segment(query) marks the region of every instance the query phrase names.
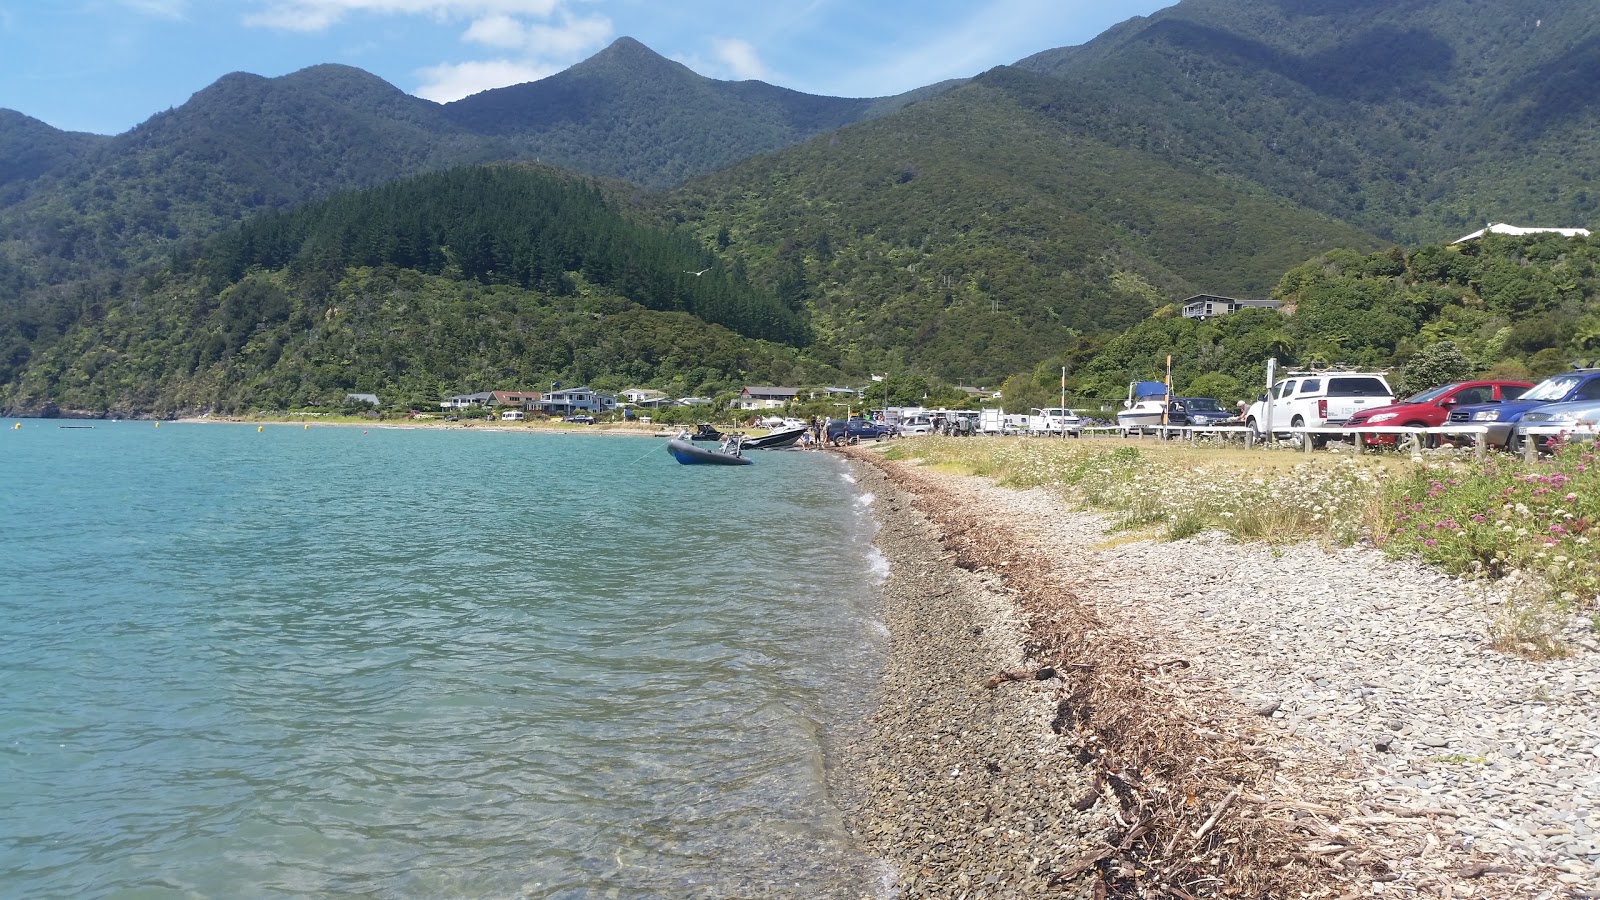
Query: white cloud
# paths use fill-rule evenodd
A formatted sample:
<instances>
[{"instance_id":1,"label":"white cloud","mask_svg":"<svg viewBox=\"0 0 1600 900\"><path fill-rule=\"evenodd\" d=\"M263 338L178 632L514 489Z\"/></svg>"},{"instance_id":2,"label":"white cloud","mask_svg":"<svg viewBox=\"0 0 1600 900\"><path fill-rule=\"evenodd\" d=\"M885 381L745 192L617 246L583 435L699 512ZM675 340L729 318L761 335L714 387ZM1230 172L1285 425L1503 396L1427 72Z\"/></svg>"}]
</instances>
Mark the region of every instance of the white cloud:
<instances>
[{"instance_id":1,"label":"white cloud","mask_svg":"<svg viewBox=\"0 0 1600 900\"><path fill-rule=\"evenodd\" d=\"M747 41L738 39L718 39L713 42L714 53L719 61L738 79L767 79L767 71L760 59L754 46Z\"/></svg>"},{"instance_id":2,"label":"white cloud","mask_svg":"<svg viewBox=\"0 0 1600 900\"><path fill-rule=\"evenodd\" d=\"M541 66L528 62L508 60L489 60L433 66L417 72L425 80L414 94L436 102L449 102L489 89L538 80L561 70L556 66Z\"/></svg>"},{"instance_id":3,"label":"white cloud","mask_svg":"<svg viewBox=\"0 0 1600 900\"><path fill-rule=\"evenodd\" d=\"M561 7L563 0L263 0L258 5L258 11L245 16L244 21L247 25L306 32L323 31L355 12L385 15L430 15L442 20L507 15L548 17ZM175 0L124 0L128 2L148 3L175 2Z\"/></svg>"},{"instance_id":4,"label":"white cloud","mask_svg":"<svg viewBox=\"0 0 1600 900\"><path fill-rule=\"evenodd\" d=\"M493 14L473 21L462 37L463 40L498 48L520 48L526 41L526 33L522 22L506 14Z\"/></svg>"}]
</instances>

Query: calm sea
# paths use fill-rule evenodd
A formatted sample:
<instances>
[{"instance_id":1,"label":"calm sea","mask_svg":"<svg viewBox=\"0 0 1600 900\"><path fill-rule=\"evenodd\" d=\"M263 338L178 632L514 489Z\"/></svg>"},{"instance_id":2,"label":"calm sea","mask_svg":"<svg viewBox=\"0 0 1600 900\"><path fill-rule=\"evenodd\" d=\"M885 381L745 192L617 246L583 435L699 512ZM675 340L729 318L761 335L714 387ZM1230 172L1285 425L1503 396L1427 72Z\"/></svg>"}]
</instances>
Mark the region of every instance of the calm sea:
<instances>
[{"instance_id":1,"label":"calm sea","mask_svg":"<svg viewBox=\"0 0 1600 900\"><path fill-rule=\"evenodd\" d=\"M885 640L874 613L881 566L870 546L872 520L841 462L826 453L766 452L745 468L678 466L658 439L336 427L95 423L92 430L42 420L2 421L0 460L0 894L13 897L358 895L385 897L842 897L874 892L878 866L855 851L824 788L825 747L864 712Z\"/></svg>"}]
</instances>

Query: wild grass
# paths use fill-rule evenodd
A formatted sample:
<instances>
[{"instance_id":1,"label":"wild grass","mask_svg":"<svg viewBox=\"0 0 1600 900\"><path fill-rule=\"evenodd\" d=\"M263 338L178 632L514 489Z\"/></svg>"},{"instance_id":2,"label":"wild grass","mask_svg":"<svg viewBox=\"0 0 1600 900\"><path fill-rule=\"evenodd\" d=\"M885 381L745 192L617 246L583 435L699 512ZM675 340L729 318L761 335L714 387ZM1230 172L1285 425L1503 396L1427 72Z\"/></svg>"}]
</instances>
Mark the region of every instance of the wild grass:
<instances>
[{"instance_id":1,"label":"wild grass","mask_svg":"<svg viewBox=\"0 0 1600 900\"><path fill-rule=\"evenodd\" d=\"M1535 658L1562 654L1559 630L1575 611L1591 608L1600 623L1600 558L1591 542L1600 534L1600 465L1593 446L1569 446L1534 463L1498 453L1479 460L1467 452L1445 450L1424 455L1329 453L1304 454L1280 450L1203 447L1106 439L1061 440L924 438L890 447L888 454L949 470L985 475L1001 485L1025 488L1041 486L1057 491L1074 507L1112 513L1119 529L1155 529L1169 541L1217 528L1240 540L1280 545L1314 539L1339 546L1368 542L1394 557L1415 557L1453 574L1512 582L1514 600L1501 606L1491 627L1491 642L1501 649Z\"/></svg>"}]
</instances>

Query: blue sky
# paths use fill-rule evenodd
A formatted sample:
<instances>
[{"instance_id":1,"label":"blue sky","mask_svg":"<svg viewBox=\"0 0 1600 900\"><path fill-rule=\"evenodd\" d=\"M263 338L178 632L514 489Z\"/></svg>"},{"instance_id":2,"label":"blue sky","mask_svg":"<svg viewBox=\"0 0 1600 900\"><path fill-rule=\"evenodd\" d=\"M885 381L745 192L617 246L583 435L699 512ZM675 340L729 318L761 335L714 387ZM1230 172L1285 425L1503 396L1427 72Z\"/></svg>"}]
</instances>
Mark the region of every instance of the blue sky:
<instances>
[{"instance_id":1,"label":"blue sky","mask_svg":"<svg viewBox=\"0 0 1600 900\"><path fill-rule=\"evenodd\" d=\"M495 87L541 79L592 55L620 36L629 36L711 78L760 80L809 93L851 97L890 95L952 77L968 76L1045 49L1083 43L1117 22L1171 5L1175 0L670 0L0 0L0 107L13 109L65 130L119 134L160 111L179 105L224 74L240 70L273 78L317 63L336 62L363 68L409 93L443 102Z\"/></svg>"}]
</instances>

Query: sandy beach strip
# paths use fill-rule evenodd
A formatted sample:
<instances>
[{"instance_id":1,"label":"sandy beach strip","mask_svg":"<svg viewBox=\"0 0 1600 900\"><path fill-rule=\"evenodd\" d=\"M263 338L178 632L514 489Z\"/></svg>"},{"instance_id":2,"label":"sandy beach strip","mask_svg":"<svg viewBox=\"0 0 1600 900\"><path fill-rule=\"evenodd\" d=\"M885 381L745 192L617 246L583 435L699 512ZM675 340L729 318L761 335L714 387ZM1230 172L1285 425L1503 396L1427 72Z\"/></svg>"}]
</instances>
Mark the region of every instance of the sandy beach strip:
<instances>
[{"instance_id":1,"label":"sandy beach strip","mask_svg":"<svg viewBox=\"0 0 1600 900\"><path fill-rule=\"evenodd\" d=\"M839 755L837 790L864 845L896 872L896 897L1462 897L1569 898L1599 896L1600 744L1593 649L1540 666L1488 650L1483 639L1495 592L1372 551L1237 544L1214 532L1172 543L1109 535L1104 517L1071 509L1044 490L1008 491L981 479L928 471L860 449L848 451L882 525L876 542L890 564L882 613L891 636L877 711Z\"/></svg>"}]
</instances>

